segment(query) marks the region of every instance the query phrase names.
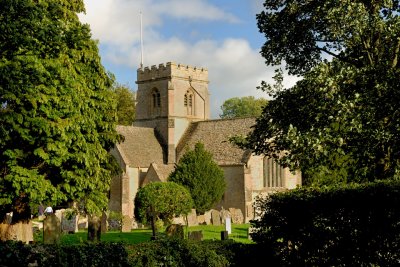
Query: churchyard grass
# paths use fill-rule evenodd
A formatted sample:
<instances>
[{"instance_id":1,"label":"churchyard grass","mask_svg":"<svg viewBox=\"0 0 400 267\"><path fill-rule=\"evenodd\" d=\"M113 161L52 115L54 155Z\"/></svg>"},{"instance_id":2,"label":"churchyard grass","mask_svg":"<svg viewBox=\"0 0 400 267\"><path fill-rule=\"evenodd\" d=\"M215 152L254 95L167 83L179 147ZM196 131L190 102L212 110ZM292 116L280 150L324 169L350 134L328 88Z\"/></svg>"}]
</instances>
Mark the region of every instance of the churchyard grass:
<instances>
[{"instance_id":1,"label":"churchyard grass","mask_svg":"<svg viewBox=\"0 0 400 267\"><path fill-rule=\"evenodd\" d=\"M134 244L146 242L150 240L152 233L151 229L135 229L130 232L124 233L117 231L110 231L106 233L101 234L101 241L108 242L123 242L129 244ZM221 240L221 231L224 231L225 229L223 225L219 226L207 225L200 225L198 226L193 226L188 228L189 231L202 231L203 235L203 240ZM232 233L229 237L237 242L246 243L252 243L247 234L248 232L249 224L242 224L238 225L234 224L232 226ZM77 244L82 243L87 241L87 231L82 231L72 234L62 234L60 242L62 244ZM35 234L35 242L42 242L42 233ZM184 227L185 231L186 234L186 227ZM160 232L163 234L164 230Z\"/></svg>"}]
</instances>

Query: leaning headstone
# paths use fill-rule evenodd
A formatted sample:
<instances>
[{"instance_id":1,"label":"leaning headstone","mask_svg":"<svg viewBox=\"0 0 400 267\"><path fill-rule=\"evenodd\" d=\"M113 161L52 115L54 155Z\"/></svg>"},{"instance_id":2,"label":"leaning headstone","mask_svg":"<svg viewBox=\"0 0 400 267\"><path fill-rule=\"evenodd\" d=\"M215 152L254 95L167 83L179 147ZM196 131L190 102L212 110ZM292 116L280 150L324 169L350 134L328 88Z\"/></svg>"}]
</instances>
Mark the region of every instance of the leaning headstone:
<instances>
[{"instance_id":1,"label":"leaning headstone","mask_svg":"<svg viewBox=\"0 0 400 267\"><path fill-rule=\"evenodd\" d=\"M102 214L101 221L101 233L106 233L108 229L108 226L107 215L104 211Z\"/></svg>"},{"instance_id":2,"label":"leaning headstone","mask_svg":"<svg viewBox=\"0 0 400 267\"><path fill-rule=\"evenodd\" d=\"M192 208L191 213L190 212L187 216L188 223L188 226L197 226L198 224L196 211L197 210L193 209Z\"/></svg>"},{"instance_id":3,"label":"leaning headstone","mask_svg":"<svg viewBox=\"0 0 400 267\"><path fill-rule=\"evenodd\" d=\"M132 228L132 220L128 215L124 215L122 219L122 223L121 230L123 232L131 232Z\"/></svg>"},{"instance_id":4,"label":"leaning headstone","mask_svg":"<svg viewBox=\"0 0 400 267\"><path fill-rule=\"evenodd\" d=\"M101 218L97 217L99 216L91 215L93 216L89 216L88 225L88 241L100 241L101 237Z\"/></svg>"},{"instance_id":5,"label":"leaning headstone","mask_svg":"<svg viewBox=\"0 0 400 267\"><path fill-rule=\"evenodd\" d=\"M229 208L229 211L231 215L232 223L235 224L240 224L244 223L244 219L243 214L241 210L242 209Z\"/></svg>"},{"instance_id":6,"label":"leaning headstone","mask_svg":"<svg viewBox=\"0 0 400 267\"><path fill-rule=\"evenodd\" d=\"M208 211L204 213L204 221L206 225L210 225L211 223L211 211Z\"/></svg>"},{"instance_id":7,"label":"leaning headstone","mask_svg":"<svg viewBox=\"0 0 400 267\"><path fill-rule=\"evenodd\" d=\"M227 233L230 234L232 233L231 228L231 218L227 217L225 219L225 231L229 232Z\"/></svg>"},{"instance_id":8,"label":"leaning headstone","mask_svg":"<svg viewBox=\"0 0 400 267\"><path fill-rule=\"evenodd\" d=\"M203 237L202 231L201 230L199 231L193 231L189 232L188 237L189 240L202 241Z\"/></svg>"},{"instance_id":9,"label":"leaning headstone","mask_svg":"<svg viewBox=\"0 0 400 267\"><path fill-rule=\"evenodd\" d=\"M183 226L178 224L171 224L166 228L166 232L167 236L180 239L184 239L184 233Z\"/></svg>"},{"instance_id":10,"label":"leaning headstone","mask_svg":"<svg viewBox=\"0 0 400 267\"><path fill-rule=\"evenodd\" d=\"M61 223L58 217L54 214L51 214L47 215L43 222L43 242L46 244L53 244L58 243L60 238L61 232Z\"/></svg>"},{"instance_id":11,"label":"leaning headstone","mask_svg":"<svg viewBox=\"0 0 400 267\"><path fill-rule=\"evenodd\" d=\"M221 225L221 221L220 212L216 210L212 210L211 213L211 217L212 223L214 226L218 226Z\"/></svg>"}]
</instances>

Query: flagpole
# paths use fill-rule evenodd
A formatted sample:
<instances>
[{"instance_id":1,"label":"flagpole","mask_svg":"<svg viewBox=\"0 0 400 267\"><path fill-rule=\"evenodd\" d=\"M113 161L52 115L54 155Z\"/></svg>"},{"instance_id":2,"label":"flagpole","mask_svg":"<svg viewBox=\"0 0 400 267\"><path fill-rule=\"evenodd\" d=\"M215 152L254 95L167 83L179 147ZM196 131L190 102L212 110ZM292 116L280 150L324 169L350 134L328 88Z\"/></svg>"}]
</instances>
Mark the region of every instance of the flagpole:
<instances>
[{"instance_id":1,"label":"flagpole","mask_svg":"<svg viewBox=\"0 0 400 267\"><path fill-rule=\"evenodd\" d=\"M143 31L142 27L143 29L142 18L142 13L140 10L140 42L141 54L140 65L140 69L143 69L143 60L144 62L143 53Z\"/></svg>"}]
</instances>

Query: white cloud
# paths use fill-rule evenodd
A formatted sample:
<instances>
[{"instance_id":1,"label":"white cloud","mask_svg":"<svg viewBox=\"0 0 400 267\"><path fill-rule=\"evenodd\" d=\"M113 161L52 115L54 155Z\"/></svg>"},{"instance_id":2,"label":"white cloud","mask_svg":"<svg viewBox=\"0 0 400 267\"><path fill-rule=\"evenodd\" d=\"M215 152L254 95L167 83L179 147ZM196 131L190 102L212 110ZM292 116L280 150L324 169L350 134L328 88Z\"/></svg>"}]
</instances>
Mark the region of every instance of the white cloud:
<instances>
[{"instance_id":1,"label":"white cloud","mask_svg":"<svg viewBox=\"0 0 400 267\"><path fill-rule=\"evenodd\" d=\"M145 67L171 61L182 64L208 68L209 72L212 117L217 118L222 104L227 98L253 95L259 97L267 97L266 94L256 89L262 79L272 83L272 77L274 73L274 68L266 67L263 60L258 51L252 49L247 40L238 38L230 38L220 41L205 39L192 43L185 41L173 36L164 37L161 33L157 32L158 25L162 22L163 16L170 16L191 19L213 20L217 19L232 22L236 21L235 17L203 1L198 0L190 1L175 0L167 1L145 0L141 1L125 0L85 0L87 15L81 18L90 24L95 38L99 39L102 46L102 55L103 61L109 62L116 66L124 66L131 69L134 75L140 59L139 32L139 11L143 10L144 14L151 7L151 15L145 15L146 22L144 58ZM179 4L181 8L170 8ZM287 81L293 84L292 80Z\"/></svg>"}]
</instances>

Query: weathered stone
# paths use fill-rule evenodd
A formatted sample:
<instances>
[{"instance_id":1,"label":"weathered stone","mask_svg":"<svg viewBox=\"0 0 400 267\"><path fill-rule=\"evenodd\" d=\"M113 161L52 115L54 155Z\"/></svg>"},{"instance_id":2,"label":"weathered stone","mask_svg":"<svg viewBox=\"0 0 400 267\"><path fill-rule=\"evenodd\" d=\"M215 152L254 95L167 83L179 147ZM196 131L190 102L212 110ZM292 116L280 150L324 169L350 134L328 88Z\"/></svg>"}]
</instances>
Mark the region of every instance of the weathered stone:
<instances>
[{"instance_id":1,"label":"weathered stone","mask_svg":"<svg viewBox=\"0 0 400 267\"><path fill-rule=\"evenodd\" d=\"M199 225L203 225L207 223L205 223L205 219L204 215L199 215L198 214L197 219Z\"/></svg>"},{"instance_id":2,"label":"weathered stone","mask_svg":"<svg viewBox=\"0 0 400 267\"><path fill-rule=\"evenodd\" d=\"M167 236L182 239L184 239L184 233L183 226L178 224L171 224L166 228L166 232Z\"/></svg>"},{"instance_id":3,"label":"weathered stone","mask_svg":"<svg viewBox=\"0 0 400 267\"><path fill-rule=\"evenodd\" d=\"M188 226L197 226L198 224L196 211L197 210L193 209L192 208L191 213L190 212L187 216L188 223Z\"/></svg>"},{"instance_id":4,"label":"weathered stone","mask_svg":"<svg viewBox=\"0 0 400 267\"><path fill-rule=\"evenodd\" d=\"M199 231L193 231L189 232L188 237L188 239L198 241L202 241L203 239L203 235L201 230Z\"/></svg>"},{"instance_id":5,"label":"weathered stone","mask_svg":"<svg viewBox=\"0 0 400 267\"><path fill-rule=\"evenodd\" d=\"M173 218L172 222L173 224L177 224L186 225L186 221L184 217L182 216L174 218Z\"/></svg>"},{"instance_id":6,"label":"weathered stone","mask_svg":"<svg viewBox=\"0 0 400 267\"><path fill-rule=\"evenodd\" d=\"M89 216L88 225L88 241L100 241L101 237L101 218L97 217L99 216L91 215L93 216Z\"/></svg>"},{"instance_id":7,"label":"weathered stone","mask_svg":"<svg viewBox=\"0 0 400 267\"><path fill-rule=\"evenodd\" d=\"M229 211L222 208L222 210L220 212L221 221L224 225L225 223L226 218L230 218L231 216L231 215Z\"/></svg>"},{"instance_id":8,"label":"weathered stone","mask_svg":"<svg viewBox=\"0 0 400 267\"><path fill-rule=\"evenodd\" d=\"M204 220L206 225L210 225L211 223L211 211L208 211L204 213Z\"/></svg>"},{"instance_id":9,"label":"weathered stone","mask_svg":"<svg viewBox=\"0 0 400 267\"><path fill-rule=\"evenodd\" d=\"M32 222L30 221L28 222L22 222L13 224L3 223L0 224L0 240L4 241L9 240L16 240L21 241L25 243L28 243L33 241L33 231Z\"/></svg>"},{"instance_id":10,"label":"weathered stone","mask_svg":"<svg viewBox=\"0 0 400 267\"><path fill-rule=\"evenodd\" d=\"M79 216L78 219L78 229L87 229L88 227L88 217L86 216Z\"/></svg>"},{"instance_id":11,"label":"weathered stone","mask_svg":"<svg viewBox=\"0 0 400 267\"><path fill-rule=\"evenodd\" d=\"M61 226L62 232L66 233L75 232L73 233L78 232L78 218L79 216L75 214L69 214L69 211L67 210L63 212L61 219Z\"/></svg>"},{"instance_id":12,"label":"weathered stone","mask_svg":"<svg viewBox=\"0 0 400 267\"><path fill-rule=\"evenodd\" d=\"M44 227L43 234L43 242L46 244L53 244L58 243L60 238L61 232L61 224L60 219L55 215L57 214L48 214L43 222L43 229Z\"/></svg>"},{"instance_id":13,"label":"weathered stone","mask_svg":"<svg viewBox=\"0 0 400 267\"><path fill-rule=\"evenodd\" d=\"M240 224L244 223L244 219L243 214L241 210L242 209L229 208L229 211L231 215L232 223L235 224Z\"/></svg>"},{"instance_id":14,"label":"weathered stone","mask_svg":"<svg viewBox=\"0 0 400 267\"><path fill-rule=\"evenodd\" d=\"M108 230L108 224L107 215L104 211L102 214L101 221L101 233L106 233Z\"/></svg>"},{"instance_id":15,"label":"weathered stone","mask_svg":"<svg viewBox=\"0 0 400 267\"><path fill-rule=\"evenodd\" d=\"M125 215L124 215L122 219L122 223L121 230L123 232L131 232L132 228L132 220L129 216Z\"/></svg>"},{"instance_id":16,"label":"weathered stone","mask_svg":"<svg viewBox=\"0 0 400 267\"><path fill-rule=\"evenodd\" d=\"M221 221L220 212L216 210L211 210L211 220L213 225L217 226L221 225Z\"/></svg>"}]
</instances>

